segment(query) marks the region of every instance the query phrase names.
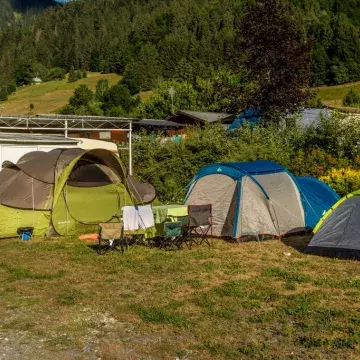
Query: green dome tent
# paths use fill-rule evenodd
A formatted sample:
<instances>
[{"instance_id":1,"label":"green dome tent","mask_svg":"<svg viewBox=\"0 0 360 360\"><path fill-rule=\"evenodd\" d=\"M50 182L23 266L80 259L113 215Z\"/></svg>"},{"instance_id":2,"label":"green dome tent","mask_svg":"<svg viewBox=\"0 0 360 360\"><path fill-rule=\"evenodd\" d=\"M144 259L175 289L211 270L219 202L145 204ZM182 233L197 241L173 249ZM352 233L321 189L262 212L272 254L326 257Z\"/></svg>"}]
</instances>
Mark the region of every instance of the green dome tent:
<instances>
[{"instance_id":1,"label":"green dome tent","mask_svg":"<svg viewBox=\"0 0 360 360\"><path fill-rule=\"evenodd\" d=\"M321 219L314 229L314 236L305 251L307 253L330 256L330 257L360 259L360 189L340 199Z\"/></svg>"},{"instance_id":2,"label":"green dome tent","mask_svg":"<svg viewBox=\"0 0 360 360\"><path fill-rule=\"evenodd\" d=\"M3 169L0 173L0 237L9 237L16 236L19 227L34 227L34 236L56 235L72 235L80 231L90 231L101 222L117 221L121 215L121 208L125 205L151 203L155 197L155 189L149 184L140 183L128 175L119 158L108 150L100 149L86 151L78 148L71 149L55 149L47 153L39 151L27 153L15 164L8 162L3 162Z\"/></svg>"}]
</instances>

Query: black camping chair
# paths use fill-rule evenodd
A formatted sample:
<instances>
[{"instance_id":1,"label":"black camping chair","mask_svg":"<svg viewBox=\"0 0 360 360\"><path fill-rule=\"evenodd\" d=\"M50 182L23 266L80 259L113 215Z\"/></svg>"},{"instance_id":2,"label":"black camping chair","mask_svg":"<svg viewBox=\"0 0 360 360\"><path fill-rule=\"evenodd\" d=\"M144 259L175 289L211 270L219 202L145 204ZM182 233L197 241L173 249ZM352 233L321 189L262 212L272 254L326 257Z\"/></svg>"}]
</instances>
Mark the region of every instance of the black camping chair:
<instances>
[{"instance_id":1,"label":"black camping chair","mask_svg":"<svg viewBox=\"0 0 360 360\"><path fill-rule=\"evenodd\" d=\"M123 234L123 224L119 223L99 223L99 237L98 254L100 255L104 254L107 250L111 250L120 251L123 253L125 248L127 248L127 241Z\"/></svg>"},{"instance_id":2,"label":"black camping chair","mask_svg":"<svg viewBox=\"0 0 360 360\"><path fill-rule=\"evenodd\" d=\"M171 248L176 247L174 248L181 249L182 247L182 226L183 226L182 222L166 222L164 225L164 235L161 240L160 244L160 248Z\"/></svg>"},{"instance_id":3,"label":"black camping chair","mask_svg":"<svg viewBox=\"0 0 360 360\"><path fill-rule=\"evenodd\" d=\"M209 235L212 236L212 204L208 204L204 205L188 205L188 223L184 227L184 241L190 248L193 242L199 245L205 243L210 247ZM196 239L200 239L200 241L196 243Z\"/></svg>"}]
</instances>

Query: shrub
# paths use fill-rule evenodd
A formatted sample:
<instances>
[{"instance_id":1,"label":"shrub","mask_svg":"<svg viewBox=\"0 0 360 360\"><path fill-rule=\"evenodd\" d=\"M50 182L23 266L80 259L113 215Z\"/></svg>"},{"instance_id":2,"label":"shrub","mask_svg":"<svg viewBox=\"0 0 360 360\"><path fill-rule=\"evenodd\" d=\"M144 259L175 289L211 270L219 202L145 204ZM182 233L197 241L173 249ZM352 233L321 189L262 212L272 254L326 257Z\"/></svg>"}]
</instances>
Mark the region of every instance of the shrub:
<instances>
[{"instance_id":1,"label":"shrub","mask_svg":"<svg viewBox=\"0 0 360 360\"><path fill-rule=\"evenodd\" d=\"M1 88L0 89L0 101L6 101L8 98L8 93L7 88L3 87Z\"/></svg>"},{"instance_id":2,"label":"shrub","mask_svg":"<svg viewBox=\"0 0 360 360\"><path fill-rule=\"evenodd\" d=\"M360 106L360 94L359 94L351 88L348 92L343 99L343 105L345 106L352 107L356 107Z\"/></svg>"},{"instance_id":3,"label":"shrub","mask_svg":"<svg viewBox=\"0 0 360 360\"><path fill-rule=\"evenodd\" d=\"M94 98L94 94L86 85L82 84L74 90L74 94L70 99L68 103L74 107L85 106L87 106L92 99Z\"/></svg>"},{"instance_id":4,"label":"shrub","mask_svg":"<svg viewBox=\"0 0 360 360\"><path fill-rule=\"evenodd\" d=\"M43 81L46 81L49 71L46 66L45 66L40 63L36 63L32 64L32 77L34 78L38 77L39 78Z\"/></svg>"},{"instance_id":5,"label":"shrub","mask_svg":"<svg viewBox=\"0 0 360 360\"><path fill-rule=\"evenodd\" d=\"M320 177L320 179L332 187L339 195L344 196L356 190L360 189L360 170L355 170L351 168L343 168L341 169L333 169L329 171L327 175Z\"/></svg>"},{"instance_id":6,"label":"shrub","mask_svg":"<svg viewBox=\"0 0 360 360\"><path fill-rule=\"evenodd\" d=\"M10 82L7 86L7 92L9 95L15 92L16 92L16 84L14 82Z\"/></svg>"},{"instance_id":7,"label":"shrub","mask_svg":"<svg viewBox=\"0 0 360 360\"><path fill-rule=\"evenodd\" d=\"M360 136L359 131L359 121L351 119L347 121L336 114L329 119L323 119L309 129L299 126L295 121L283 126L254 126L246 125L233 133L228 132L219 124L206 126L202 129L198 128L187 129L188 139L180 142L168 141L162 141L164 135L155 133L142 133L134 139L134 168L138 177L150 182L156 187L160 201L173 202L180 202L184 199L187 185L196 172L205 165L216 162L239 161L272 160L283 165L296 175L303 176L325 177L330 176L328 180L323 179L341 195L360 188L353 175L346 177L345 185L341 186L341 180L332 180L330 174L333 169L360 169L360 149L357 145L357 140Z\"/></svg>"},{"instance_id":8,"label":"shrub","mask_svg":"<svg viewBox=\"0 0 360 360\"><path fill-rule=\"evenodd\" d=\"M55 67L55 68L50 69L47 76L46 81L57 80L61 80L65 79L66 74L65 70L59 67Z\"/></svg>"},{"instance_id":9,"label":"shrub","mask_svg":"<svg viewBox=\"0 0 360 360\"><path fill-rule=\"evenodd\" d=\"M328 153L322 149L307 149L309 150L301 149L297 154L292 157L291 162L288 167L295 175L302 176L309 176L318 177L326 175L331 169L336 168L340 168L349 166L352 162L348 158L335 157Z\"/></svg>"},{"instance_id":10,"label":"shrub","mask_svg":"<svg viewBox=\"0 0 360 360\"><path fill-rule=\"evenodd\" d=\"M64 115L73 115L75 114L75 110L76 110L72 105L68 104L58 110L58 113Z\"/></svg>"},{"instance_id":11,"label":"shrub","mask_svg":"<svg viewBox=\"0 0 360 360\"><path fill-rule=\"evenodd\" d=\"M114 107L119 107L119 106L128 112L133 108L135 104L134 100L131 95L129 89L128 89L120 83L119 83L109 88L104 94L103 97L104 104L103 105L103 109L105 112L109 111Z\"/></svg>"},{"instance_id":12,"label":"shrub","mask_svg":"<svg viewBox=\"0 0 360 360\"><path fill-rule=\"evenodd\" d=\"M76 82L78 80L82 79L84 77L88 77L87 76L86 72L84 72L80 70L74 70L73 66L70 70L69 75L68 82ZM86 73L86 76L85 75Z\"/></svg>"},{"instance_id":13,"label":"shrub","mask_svg":"<svg viewBox=\"0 0 360 360\"><path fill-rule=\"evenodd\" d=\"M109 89L109 81L106 79L99 79L96 85L96 90L95 94L96 100L101 101L105 100L104 99L104 95Z\"/></svg>"},{"instance_id":14,"label":"shrub","mask_svg":"<svg viewBox=\"0 0 360 360\"><path fill-rule=\"evenodd\" d=\"M122 84L128 88L132 96L140 92L142 82L141 73L139 69L136 65L137 64L131 64L126 67L124 77L121 82Z\"/></svg>"},{"instance_id":15,"label":"shrub","mask_svg":"<svg viewBox=\"0 0 360 360\"><path fill-rule=\"evenodd\" d=\"M69 73L68 82L76 82L78 80L77 73L74 69L75 68L71 68Z\"/></svg>"}]
</instances>

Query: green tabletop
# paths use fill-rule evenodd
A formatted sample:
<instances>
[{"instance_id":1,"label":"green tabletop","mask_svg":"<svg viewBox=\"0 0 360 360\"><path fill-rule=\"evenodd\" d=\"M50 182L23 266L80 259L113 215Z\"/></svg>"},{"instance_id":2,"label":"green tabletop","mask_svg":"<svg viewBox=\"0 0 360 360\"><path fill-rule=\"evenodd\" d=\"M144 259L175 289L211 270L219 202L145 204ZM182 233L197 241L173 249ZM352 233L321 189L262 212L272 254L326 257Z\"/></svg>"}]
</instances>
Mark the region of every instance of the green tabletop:
<instances>
[{"instance_id":1,"label":"green tabletop","mask_svg":"<svg viewBox=\"0 0 360 360\"><path fill-rule=\"evenodd\" d=\"M156 224L162 223L169 217L180 217L187 216L188 214L188 209L186 205L162 205L160 206L153 206L154 219Z\"/></svg>"},{"instance_id":2,"label":"green tabletop","mask_svg":"<svg viewBox=\"0 0 360 360\"><path fill-rule=\"evenodd\" d=\"M185 205L162 205L160 206L153 206L153 210L155 225L157 231L157 235L159 236L163 235L164 231L164 222L173 222L178 221L187 217L188 215L188 207Z\"/></svg>"}]
</instances>

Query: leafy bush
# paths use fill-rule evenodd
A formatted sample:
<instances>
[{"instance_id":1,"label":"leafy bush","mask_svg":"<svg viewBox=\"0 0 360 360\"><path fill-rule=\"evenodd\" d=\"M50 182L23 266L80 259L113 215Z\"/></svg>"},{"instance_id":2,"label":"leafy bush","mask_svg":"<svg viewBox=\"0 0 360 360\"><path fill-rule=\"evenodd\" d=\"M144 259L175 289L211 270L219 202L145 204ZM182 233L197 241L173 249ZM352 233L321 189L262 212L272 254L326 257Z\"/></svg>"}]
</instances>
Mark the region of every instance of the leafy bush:
<instances>
[{"instance_id":1,"label":"leafy bush","mask_svg":"<svg viewBox=\"0 0 360 360\"><path fill-rule=\"evenodd\" d=\"M59 67L55 67L55 68L50 69L47 75L46 81L57 80L61 80L65 79L66 73L67 72L63 69Z\"/></svg>"},{"instance_id":2,"label":"leafy bush","mask_svg":"<svg viewBox=\"0 0 360 360\"><path fill-rule=\"evenodd\" d=\"M43 81L47 81L49 71L47 67L40 63L33 63L31 67L31 74L32 78L39 78Z\"/></svg>"},{"instance_id":3,"label":"leafy bush","mask_svg":"<svg viewBox=\"0 0 360 360\"><path fill-rule=\"evenodd\" d=\"M6 101L8 98L8 93L7 88L3 87L1 88L0 89L0 101Z\"/></svg>"},{"instance_id":4,"label":"leafy bush","mask_svg":"<svg viewBox=\"0 0 360 360\"><path fill-rule=\"evenodd\" d=\"M340 169L333 169L329 171L327 175L320 177L320 179L329 185L342 196L346 195L356 190L360 190L360 171L350 168L342 168Z\"/></svg>"},{"instance_id":5,"label":"leafy bush","mask_svg":"<svg viewBox=\"0 0 360 360\"><path fill-rule=\"evenodd\" d=\"M196 172L205 165L216 162L231 161L253 161L262 159L275 161L283 165L296 175L305 175L319 177L326 176L333 169L351 168L360 170L360 149L357 145L357 138L360 138L359 129L359 121L352 119L348 120L335 113L331 118L321 119L318 124L304 129L294 121L288 121L281 126L270 125L266 127L245 125L234 133L226 131L220 124L206 126L202 129L198 128L188 129L188 139L180 142L170 141L163 141L163 134L149 133L144 132L134 139L134 168L138 177L150 182L156 187L160 201L173 202L182 202L186 193L186 187ZM360 184L352 183L349 178L347 187L343 189L338 185L326 180L333 188L341 194L360 188Z\"/></svg>"},{"instance_id":6,"label":"leafy bush","mask_svg":"<svg viewBox=\"0 0 360 360\"><path fill-rule=\"evenodd\" d=\"M344 106L353 107L359 107L360 105L360 94L359 94L351 88L348 92L343 99L343 104Z\"/></svg>"},{"instance_id":7,"label":"leafy bush","mask_svg":"<svg viewBox=\"0 0 360 360\"><path fill-rule=\"evenodd\" d=\"M58 113L64 115L74 115L76 110L72 105L68 104L64 106L58 110Z\"/></svg>"},{"instance_id":8,"label":"leafy bush","mask_svg":"<svg viewBox=\"0 0 360 360\"><path fill-rule=\"evenodd\" d=\"M87 73L83 71L79 70L75 70L74 68L71 68L69 73L68 82L76 82L76 81L87 77Z\"/></svg>"},{"instance_id":9,"label":"leafy bush","mask_svg":"<svg viewBox=\"0 0 360 360\"><path fill-rule=\"evenodd\" d=\"M132 97L128 88L119 83L109 88L104 94L103 97L103 111L108 112L114 107L120 107L128 112L137 105L137 100Z\"/></svg>"},{"instance_id":10,"label":"leafy bush","mask_svg":"<svg viewBox=\"0 0 360 360\"><path fill-rule=\"evenodd\" d=\"M88 105L90 101L94 98L94 93L85 85L83 84L81 85L75 89L74 94L69 100L69 104L73 106L73 107L86 106Z\"/></svg>"},{"instance_id":11,"label":"leafy bush","mask_svg":"<svg viewBox=\"0 0 360 360\"><path fill-rule=\"evenodd\" d=\"M141 87L142 83L141 73L136 64L129 64L126 68L125 72L124 77L121 82L122 84L128 88L132 96L140 92Z\"/></svg>"},{"instance_id":12,"label":"leafy bush","mask_svg":"<svg viewBox=\"0 0 360 360\"><path fill-rule=\"evenodd\" d=\"M7 92L9 95L15 92L16 92L16 84L14 82L10 82L7 86Z\"/></svg>"},{"instance_id":13,"label":"leafy bush","mask_svg":"<svg viewBox=\"0 0 360 360\"><path fill-rule=\"evenodd\" d=\"M104 95L109 88L109 81L106 79L99 79L96 85L96 89L95 96L98 101L103 101L104 99Z\"/></svg>"}]
</instances>

